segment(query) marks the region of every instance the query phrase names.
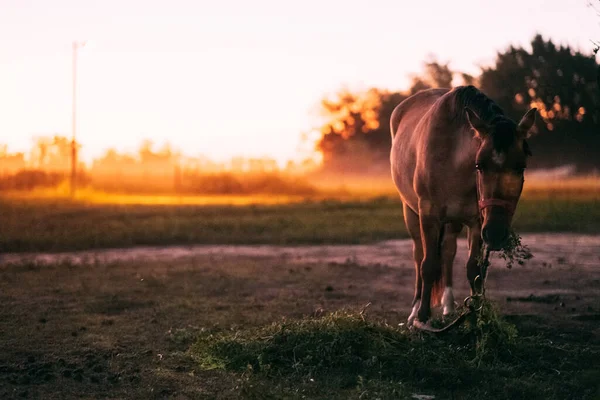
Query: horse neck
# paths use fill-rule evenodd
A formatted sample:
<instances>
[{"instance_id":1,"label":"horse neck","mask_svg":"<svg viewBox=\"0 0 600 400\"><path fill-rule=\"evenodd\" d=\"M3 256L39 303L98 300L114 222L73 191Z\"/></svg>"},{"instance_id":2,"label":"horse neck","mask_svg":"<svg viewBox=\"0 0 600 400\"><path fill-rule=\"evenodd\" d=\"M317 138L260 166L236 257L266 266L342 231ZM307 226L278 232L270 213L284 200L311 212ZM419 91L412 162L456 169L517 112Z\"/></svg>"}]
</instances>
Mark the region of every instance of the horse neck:
<instances>
[{"instance_id":1,"label":"horse neck","mask_svg":"<svg viewBox=\"0 0 600 400\"><path fill-rule=\"evenodd\" d=\"M454 166L461 168L474 168L475 160L478 148L478 144L476 139L474 139L474 133L468 124L465 126L461 126L457 131L456 140L456 144L453 150L454 154Z\"/></svg>"}]
</instances>

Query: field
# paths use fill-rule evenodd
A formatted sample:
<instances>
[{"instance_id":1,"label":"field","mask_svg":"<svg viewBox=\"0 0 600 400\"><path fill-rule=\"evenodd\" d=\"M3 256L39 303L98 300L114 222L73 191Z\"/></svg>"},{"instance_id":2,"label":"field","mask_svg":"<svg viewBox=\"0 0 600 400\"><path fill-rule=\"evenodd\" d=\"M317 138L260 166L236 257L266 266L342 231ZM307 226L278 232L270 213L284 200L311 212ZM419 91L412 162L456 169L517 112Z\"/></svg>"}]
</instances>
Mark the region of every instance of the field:
<instances>
[{"instance_id":1,"label":"field","mask_svg":"<svg viewBox=\"0 0 600 400\"><path fill-rule=\"evenodd\" d=\"M252 204L252 199L238 198L228 204L200 204L192 199L164 199L163 205L131 198L118 204L100 201L5 196L0 203L0 398L58 399L440 399L600 399L600 329L600 197L597 186L537 187L524 194L513 224L535 257L508 270L500 259L494 259L487 282L488 296L498 311L470 321L442 337L408 330L404 325L409 312L414 277L410 241L406 239L399 200L389 196L333 199L313 198L291 203L274 198L271 204ZM457 301L468 295L465 273L466 243L461 238L454 272Z\"/></svg>"},{"instance_id":2,"label":"field","mask_svg":"<svg viewBox=\"0 0 600 400\"><path fill-rule=\"evenodd\" d=\"M51 198L6 196L0 200L0 252L59 251L151 245L200 244L298 244L371 243L375 241L408 237L404 226L401 203L396 196L384 195L375 198L363 196L359 197L291 199L286 197L258 198L248 197L218 198L120 197L121 205L86 198L75 201ZM520 201L514 221L514 228L519 232L571 232L591 234L600 233L600 182L597 180L571 186L565 184L554 187L532 185ZM160 204L147 204L153 200Z\"/></svg>"},{"instance_id":3,"label":"field","mask_svg":"<svg viewBox=\"0 0 600 400\"><path fill-rule=\"evenodd\" d=\"M412 398L412 394L436 395L435 399L593 399L600 395L598 359L600 352L598 321L600 317L600 272L598 268L600 239L585 235L524 235L535 257L525 265L508 270L495 259L488 281L488 292L507 322L516 326L517 339L498 347L478 348L469 333L461 330L439 337L410 332L398 325L406 320L412 294L413 275L409 241L393 241L370 245L284 247L278 246L197 246L143 251L109 250L97 252L96 257L83 258L76 255L7 255L0 270L0 398L72 399L81 398L174 399L295 398L368 399ZM465 242L461 240L455 275L458 300L468 293L464 276ZM278 347L264 348L275 333L284 332L304 344L295 351ZM342 309L354 310L349 315L327 316ZM362 322L359 312L369 303ZM372 339L384 345L369 348Z\"/></svg>"}]
</instances>

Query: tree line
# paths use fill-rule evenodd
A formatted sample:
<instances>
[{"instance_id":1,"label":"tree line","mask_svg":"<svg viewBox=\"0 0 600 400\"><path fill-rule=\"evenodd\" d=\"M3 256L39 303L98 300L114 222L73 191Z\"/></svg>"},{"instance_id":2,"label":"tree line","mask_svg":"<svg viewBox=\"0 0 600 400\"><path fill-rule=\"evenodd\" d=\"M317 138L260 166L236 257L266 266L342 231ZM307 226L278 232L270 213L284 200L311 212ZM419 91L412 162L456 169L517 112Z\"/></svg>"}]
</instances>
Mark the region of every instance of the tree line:
<instances>
[{"instance_id":1,"label":"tree line","mask_svg":"<svg viewBox=\"0 0 600 400\"><path fill-rule=\"evenodd\" d=\"M136 153L124 153L111 148L105 151L103 155L94 159L90 165L80 162L77 168L76 186L109 193L162 194L217 194L224 195L273 194L305 195L314 193L316 189L300 176L307 170L316 168L309 159L299 163L290 161L283 169L272 158L253 158L235 157L225 163L218 163L202 156L195 157L185 156L167 144L158 148L150 140L143 140ZM36 138L28 156L24 152L10 153L7 145L0 145L0 190L12 190L55 189L68 184L71 167L71 141L64 136L56 135Z\"/></svg>"},{"instance_id":2,"label":"tree line","mask_svg":"<svg viewBox=\"0 0 600 400\"><path fill-rule=\"evenodd\" d=\"M585 54L537 35L532 40L530 49L512 46L497 53L494 65L482 68L478 77L450 69L450 64L431 60L425 63L422 74L413 78L411 86L407 91L397 92L375 88L356 93L345 90L321 101L321 108L327 120L320 128L320 138L315 146L323 155L322 171L353 174L372 174L389 173L389 151L391 143L389 128L389 119L395 106L411 95L421 90L437 87L450 87L458 85L475 85L497 103L510 118L517 119L533 106L539 109L538 121L535 128L539 132L529 141L534 153L530 163L530 168L551 168L569 164L575 166L579 173L597 171L600 166L600 69L593 52Z\"/></svg>"}]
</instances>

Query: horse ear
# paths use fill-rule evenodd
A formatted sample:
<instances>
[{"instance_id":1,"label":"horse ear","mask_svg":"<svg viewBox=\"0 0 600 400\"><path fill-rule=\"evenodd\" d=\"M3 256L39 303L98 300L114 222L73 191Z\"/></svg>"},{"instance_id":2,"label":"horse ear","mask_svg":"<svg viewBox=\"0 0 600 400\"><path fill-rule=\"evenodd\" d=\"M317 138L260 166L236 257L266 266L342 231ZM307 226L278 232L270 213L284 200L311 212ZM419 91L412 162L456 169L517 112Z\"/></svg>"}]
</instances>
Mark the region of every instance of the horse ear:
<instances>
[{"instance_id":1,"label":"horse ear","mask_svg":"<svg viewBox=\"0 0 600 400\"><path fill-rule=\"evenodd\" d=\"M467 107L464 108L467 120L472 128L475 132L475 136L480 138L488 133L490 127L486 123L482 121L478 115L471 109Z\"/></svg>"},{"instance_id":2,"label":"horse ear","mask_svg":"<svg viewBox=\"0 0 600 400\"><path fill-rule=\"evenodd\" d=\"M518 130L520 137L527 138L531 136L530 132L535 122L537 110L537 108L531 108L522 118L518 125Z\"/></svg>"}]
</instances>

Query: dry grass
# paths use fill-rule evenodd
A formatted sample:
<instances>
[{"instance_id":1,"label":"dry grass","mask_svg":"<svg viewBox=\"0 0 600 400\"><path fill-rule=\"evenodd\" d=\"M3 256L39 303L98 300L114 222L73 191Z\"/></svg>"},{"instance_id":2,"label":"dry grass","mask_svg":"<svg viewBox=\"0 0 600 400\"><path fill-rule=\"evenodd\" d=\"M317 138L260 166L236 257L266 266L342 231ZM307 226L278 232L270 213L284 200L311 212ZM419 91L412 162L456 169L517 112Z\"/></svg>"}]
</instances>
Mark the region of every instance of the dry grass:
<instances>
[{"instance_id":1,"label":"dry grass","mask_svg":"<svg viewBox=\"0 0 600 400\"><path fill-rule=\"evenodd\" d=\"M552 197L559 197L564 199L581 200L585 200L600 199L600 177L596 176L590 176L588 177L575 177L566 179L548 180L527 180L524 188L523 197L531 199L540 199Z\"/></svg>"},{"instance_id":2,"label":"dry grass","mask_svg":"<svg viewBox=\"0 0 600 400\"><path fill-rule=\"evenodd\" d=\"M43 193L35 193L22 196L11 194L0 198L0 251L57 251L142 245L203 244L286 244L363 243L408 237L403 220L401 204L397 196L372 198L354 195L329 199L317 198L301 199L286 197L210 197L98 196L81 191L77 200L53 197ZM600 234L600 194L595 185L597 181L589 180L534 187L526 191L518 206L513 225L517 232L567 232Z\"/></svg>"},{"instance_id":3,"label":"dry grass","mask_svg":"<svg viewBox=\"0 0 600 400\"><path fill-rule=\"evenodd\" d=\"M523 197L528 198L542 199L557 196L574 200L585 200L600 199L600 176L596 175L559 178L554 179L537 177L526 177L526 182L524 186ZM332 177L319 179L314 183L322 190L333 190L332 194L361 197L368 196L397 196L397 191L390 177Z\"/></svg>"}]
</instances>

